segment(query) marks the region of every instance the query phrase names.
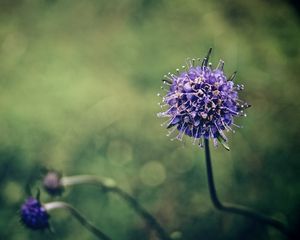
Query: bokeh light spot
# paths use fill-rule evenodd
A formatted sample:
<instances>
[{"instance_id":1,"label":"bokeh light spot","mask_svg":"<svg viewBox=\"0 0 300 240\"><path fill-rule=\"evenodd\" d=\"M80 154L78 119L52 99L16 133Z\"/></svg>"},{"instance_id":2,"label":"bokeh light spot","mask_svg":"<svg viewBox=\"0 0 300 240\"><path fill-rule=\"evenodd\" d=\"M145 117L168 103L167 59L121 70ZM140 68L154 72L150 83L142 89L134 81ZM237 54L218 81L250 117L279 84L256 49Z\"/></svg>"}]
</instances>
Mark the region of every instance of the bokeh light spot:
<instances>
[{"instance_id":1,"label":"bokeh light spot","mask_svg":"<svg viewBox=\"0 0 300 240\"><path fill-rule=\"evenodd\" d=\"M157 186L161 184L165 181L166 177L166 173L165 168L160 162L154 161L152 161L147 163L141 168L140 172L140 176L141 180L145 185L152 186Z\"/></svg>"},{"instance_id":2,"label":"bokeh light spot","mask_svg":"<svg viewBox=\"0 0 300 240\"><path fill-rule=\"evenodd\" d=\"M3 191L6 201L10 203L15 203L20 201L22 197L22 189L20 185L16 182L11 181L7 183L4 188Z\"/></svg>"}]
</instances>

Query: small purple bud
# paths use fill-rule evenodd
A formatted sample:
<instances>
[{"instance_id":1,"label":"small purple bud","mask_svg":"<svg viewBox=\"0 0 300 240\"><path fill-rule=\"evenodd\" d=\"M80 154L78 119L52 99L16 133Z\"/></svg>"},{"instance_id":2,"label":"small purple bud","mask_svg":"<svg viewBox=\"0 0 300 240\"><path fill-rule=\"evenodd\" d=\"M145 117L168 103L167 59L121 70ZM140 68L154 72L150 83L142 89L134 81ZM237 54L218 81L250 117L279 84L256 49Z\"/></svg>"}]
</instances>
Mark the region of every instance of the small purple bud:
<instances>
[{"instance_id":1,"label":"small purple bud","mask_svg":"<svg viewBox=\"0 0 300 240\"><path fill-rule=\"evenodd\" d=\"M46 210L40 202L36 199L32 197L29 197L21 207L20 213L21 221L25 226L33 230L41 230L49 228L49 224L48 219L49 221L49 216Z\"/></svg>"},{"instance_id":2,"label":"small purple bud","mask_svg":"<svg viewBox=\"0 0 300 240\"><path fill-rule=\"evenodd\" d=\"M45 176L43 180L43 186L44 188L49 194L54 196L61 195L64 190L64 189L61 183L61 179L62 175L59 173L55 171L49 171Z\"/></svg>"}]
</instances>

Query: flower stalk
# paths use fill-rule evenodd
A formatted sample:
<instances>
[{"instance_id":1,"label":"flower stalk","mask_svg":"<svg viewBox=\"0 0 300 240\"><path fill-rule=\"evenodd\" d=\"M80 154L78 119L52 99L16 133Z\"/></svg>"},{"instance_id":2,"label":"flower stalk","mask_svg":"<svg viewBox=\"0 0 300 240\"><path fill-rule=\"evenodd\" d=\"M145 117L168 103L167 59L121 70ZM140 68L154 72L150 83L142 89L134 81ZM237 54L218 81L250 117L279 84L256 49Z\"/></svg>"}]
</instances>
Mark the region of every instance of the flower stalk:
<instances>
[{"instance_id":1,"label":"flower stalk","mask_svg":"<svg viewBox=\"0 0 300 240\"><path fill-rule=\"evenodd\" d=\"M68 204L64 202L57 201L55 202L50 202L43 205L47 212L51 211L55 209L64 209L69 211L72 215L74 217L89 231L99 238L99 239L106 240L111 240L111 238L104 233L90 222L75 208L69 204Z\"/></svg>"},{"instance_id":2,"label":"flower stalk","mask_svg":"<svg viewBox=\"0 0 300 240\"><path fill-rule=\"evenodd\" d=\"M206 167L208 184L210 196L212 202L215 208L221 211L229 212L232 213L242 215L246 217L251 218L262 223L269 225L275 228L281 232L285 235L289 237L291 237L291 233L290 232L285 225L285 224L278 220L267 216L260 213L250 208L244 206L228 203L223 203L219 200L214 182L213 171L209 146L209 140L205 138L204 142L205 152Z\"/></svg>"},{"instance_id":3,"label":"flower stalk","mask_svg":"<svg viewBox=\"0 0 300 240\"><path fill-rule=\"evenodd\" d=\"M75 176L67 176L61 177L59 181L59 185L55 185L58 190L59 188L63 189L63 188L77 185L86 184L94 185L100 188L105 191L114 193L127 202L130 207L135 210L136 213L143 218L150 228L151 228L155 231L160 239L165 240L169 240L171 239L164 229L154 217L143 207L140 204L136 199L126 192L117 186L113 179L107 178L99 178L95 176L87 175L79 175ZM45 186L46 180L44 183L44 186L47 190L47 186Z\"/></svg>"}]
</instances>

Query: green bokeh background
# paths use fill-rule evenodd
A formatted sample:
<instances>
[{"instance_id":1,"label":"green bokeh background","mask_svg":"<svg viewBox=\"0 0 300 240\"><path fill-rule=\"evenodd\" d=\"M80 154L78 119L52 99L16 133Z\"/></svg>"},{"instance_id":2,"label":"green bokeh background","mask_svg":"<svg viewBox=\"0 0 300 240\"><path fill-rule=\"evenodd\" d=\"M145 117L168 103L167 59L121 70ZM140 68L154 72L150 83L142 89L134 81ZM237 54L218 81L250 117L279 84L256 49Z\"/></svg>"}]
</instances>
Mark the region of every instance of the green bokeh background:
<instances>
[{"instance_id":1,"label":"green bokeh background","mask_svg":"<svg viewBox=\"0 0 300 240\"><path fill-rule=\"evenodd\" d=\"M245 126L234 134L229 134L231 151L227 152L221 147L212 150L213 162L217 187L221 199L246 205L283 221L296 229L299 222L299 185L299 111L300 39L299 16L294 8L285 1L241 1L235 0L217 1L191 0L185 1L125 0L121 1L39 0L0 0L0 227L0 239L24 240L29 239L96 239L64 211L56 211L51 214L51 220L55 233L29 231L20 224L17 213L19 207L26 197L25 186L30 183L35 193L43 167L58 169L65 175L84 174L111 177L124 189L130 193L158 219L168 232L180 231L184 240L203 239L285 239L278 231L242 217L216 211L211 204L207 187L203 151L192 145L188 137L182 142L171 142L160 124L163 120L157 119L156 114L159 110L157 93L160 89L162 75L184 64L187 57L204 57L209 47L213 47L212 63L216 64L221 57L225 62L225 72L230 75L234 70L238 71L237 83L243 83L246 89L241 96L254 106L249 110L247 118L239 119L238 124ZM157 239L141 219L118 197L98 191L95 187L82 186L65 191L62 199L73 204L113 239ZM41 198L43 202L53 201L46 193L42 192Z\"/></svg>"}]
</instances>

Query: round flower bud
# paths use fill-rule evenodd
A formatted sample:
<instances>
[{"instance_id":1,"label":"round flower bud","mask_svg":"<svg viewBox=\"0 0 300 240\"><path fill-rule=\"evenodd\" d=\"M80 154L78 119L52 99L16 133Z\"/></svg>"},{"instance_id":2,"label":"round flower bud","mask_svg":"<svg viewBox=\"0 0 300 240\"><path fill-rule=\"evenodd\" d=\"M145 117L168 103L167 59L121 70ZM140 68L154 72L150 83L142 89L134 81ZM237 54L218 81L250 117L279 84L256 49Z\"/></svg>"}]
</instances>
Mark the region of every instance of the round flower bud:
<instances>
[{"instance_id":1,"label":"round flower bud","mask_svg":"<svg viewBox=\"0 0 300 240\"><path fill-rule=\"evenodd\" d=\"M29 197L21 207L20 213L21 221L25 226L33 230L40 230L45 229L49 227L49 216L46 210L40 202L36 199L32 197Z\"/></svg>"},{"instance_id":2,"label":"round flower bud","mask_svg":"<svg viewBox=\"0 0 300 240\"><path fill-rule=\"evenodd\" d=\"M55 171L49 171L45 176L43 180L43 186L46 191L51 195L61 195L64 189L62 185L61 184L61 174Z\"/></svg>"}]
</instances>

